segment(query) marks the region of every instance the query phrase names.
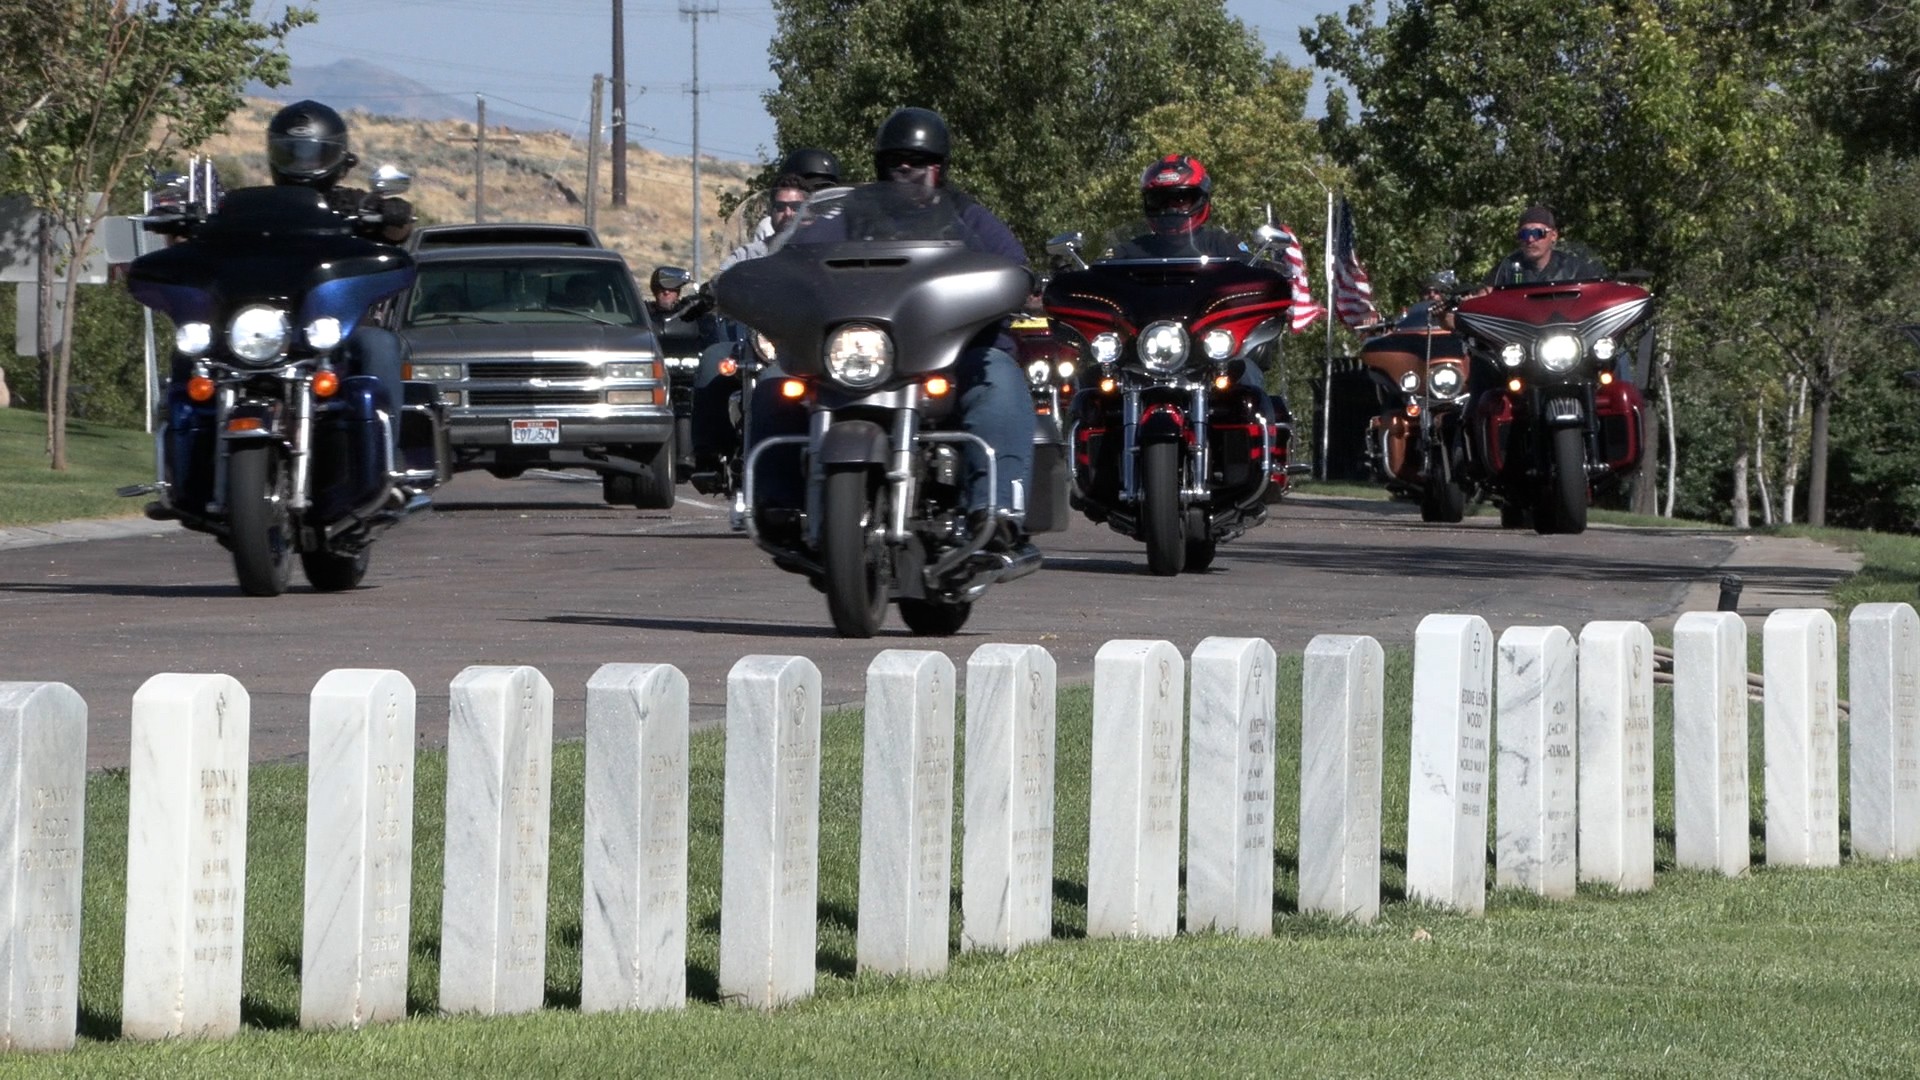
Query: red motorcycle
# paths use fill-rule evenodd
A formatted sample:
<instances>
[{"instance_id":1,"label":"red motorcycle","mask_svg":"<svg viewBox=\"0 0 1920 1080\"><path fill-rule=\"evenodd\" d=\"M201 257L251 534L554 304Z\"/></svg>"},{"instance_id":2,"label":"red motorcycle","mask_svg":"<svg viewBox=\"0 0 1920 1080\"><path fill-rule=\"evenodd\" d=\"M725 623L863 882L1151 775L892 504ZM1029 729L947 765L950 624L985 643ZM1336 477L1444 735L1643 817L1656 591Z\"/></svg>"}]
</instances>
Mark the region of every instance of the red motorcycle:
<instances>
[{"instance_id":1,"label":"red motorcycle","mask_svg":"<svg viewBox=\"0 0 1920 1080\"><path fill-rule=\"evenodd\" d=\"M1627 281L1596 280L1508 286L1458 302L1455 327L1467 338L1478 371L1497 373L1498 386L1478 387L1466 424L1470 475L1500 507L1504 528L1531 524L1540 533L1581 533L1586 528L1589 505L1596 490L1604 492L1637 465L1641 452L1643 398L1618 368L1627 351L1625 339L1652 315L1652 297L1644 287Z\"/></svg>"},{"instance_id":2,"label":"red motorcycle","mask_svg":"<svg viewBox=\"0 0 1920 1080\"><path fill-rule=\"evenodd\" d=\"M1154 236L1144 227L1118 232L1091 267L1080 259L1081 235L1058 236L1047 250L1082 267L1054 275L1042 298L1056 329L1077 341L1086 359L1070 413L1074 505L1090 519L1146 544L1149 571L1162 576L1206 569L1221 544L1266 520L1265 498L1274 475L1285 483L1289 425L1284 414L1269 424L1255 360L1279 336L1292 307L1290 279L1274 267L1183 250L1177 237ZM1268 227L1259 236L1268 245L1281 235Z\"/></svg>"}]
</instances>

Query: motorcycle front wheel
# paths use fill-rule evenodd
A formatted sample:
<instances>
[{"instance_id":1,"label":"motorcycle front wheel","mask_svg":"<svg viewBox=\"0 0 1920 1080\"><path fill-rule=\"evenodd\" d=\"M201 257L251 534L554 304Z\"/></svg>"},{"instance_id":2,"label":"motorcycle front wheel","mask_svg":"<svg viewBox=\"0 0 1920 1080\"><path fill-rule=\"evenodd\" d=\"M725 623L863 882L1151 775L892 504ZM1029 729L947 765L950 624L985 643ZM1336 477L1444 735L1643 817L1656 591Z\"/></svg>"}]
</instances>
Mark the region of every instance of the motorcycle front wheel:
<instances>
[{"instance_id":1,"label":"motorcycle front wheel","mask_svg":"<svg viewBox=\"0 0 1920 1080\"><path fill-rule=\"evenodd\" d=\"M1463 520L1466 500L1466 492L1454 479L1445 457L1445 451L1441 451L1429 466L1422 506L1423 521L1453 524Z\"/></svg>"},{"instance_id":2,"label":"motorcycle front wheel","mask_svg":"<svg viewBox=\"0 0 1920 1080\"><path fill-rule=\"evenodd\" d=\"M278 444L264 441L238 444L229 452L226 500L232 552L238 584L245 594L255 596L278 596L286 591L291 579L294 551L288 499L288 479L285 459Z\"/></svg>"},{"instance_id":3,"label":"motorcycle front wheel","mask_svg":"<svg viewBox=\"0 0 1920 1080\"><path fill-rule=\"evenodd\" d=\"M358 586L363 579L370 563L371 548L363 548L355 552L310 551L301 553L300 558L304 573L309 583L316 591L325 592L344 591Z\"/></svg>"},{"instance_id":4,"label":"motorcycle front wheel","mask_svg":"<svg viewBox=\"0 0 1920 1080\"><path fill-rule=\"evenodd\" d=\"M1161 576L1179 575L1187 563L1188 551L1182 532L1182 515L1180 505L1180 465L1183 446L1176 442L1154 442L1141 448L1142 476L1140 518L1142 537L1146 544L1149 572Z\"/></svg>"},{"instance_id":5,"label":"motorcycle front wheel","mask_svg":"<svg viewBox=\"0 0 1920 1080\"><path fill-rule=\"evenodd\" d=\"M902 598L898 604L901 617L906 626L916 634L924 636L947 636L956 633L963 627L970 615L972 603L937 603L929 601Z\"/></svg>"},{"instance_id":6,"label":"motorcycle front wheel","mask_svg":"<svg viewBox=\"0 0 1920 1080\"><path fill-rule=\"evenodd\" d=\"M1562 427L1552 431L1552 474L1540 492L1540 504L1535 510L1535 528L1542 533L1580 534L1587 526L1588 496L1584 432L1576 428Z\"/></svg>"},{"instance_id":7,"label":"motorcycle front wheel","mask_svg":"<svg viewBox=\"0 0 1920 1080\"><path fill-rule=\"evenodd\" d=\"M833 624L841 637L870 638L884 621L888 603L889 577L884 535L886 497L884 486L869 498L869 469L863 465L835 467L827 473L821 508L821 560L824 571L824 587Z\"/></svg>"},{"instance_id":8,"label":"motorcycle front wheel","mask_svg":"<svg viewBox=\"0 0 1920 1080\"><path fill-rule=\"evenodd\" d=\"M1184 572L1199 572L1207 570L1213 562L1217 554L1218 542L1214 540L1188 539L1185 544L1185 555Z\"/></svg>"}]
</instances>

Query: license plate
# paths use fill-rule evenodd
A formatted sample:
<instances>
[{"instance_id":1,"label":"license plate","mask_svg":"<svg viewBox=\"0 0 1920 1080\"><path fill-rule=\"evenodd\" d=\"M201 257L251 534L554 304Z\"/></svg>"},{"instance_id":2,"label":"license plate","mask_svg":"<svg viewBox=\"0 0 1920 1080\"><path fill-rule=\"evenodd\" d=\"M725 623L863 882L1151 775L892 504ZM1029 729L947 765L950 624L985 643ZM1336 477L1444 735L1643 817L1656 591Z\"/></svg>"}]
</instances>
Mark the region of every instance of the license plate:
<instances>
[{"instance_id":1,"label":"license plate","mask_svg":"<svg viewBox=\"0 0 1920 1080\"><path fill-rule=\"evenodd\" d=\"M559 441L559 421L551 418L546 420L510 420L510 442L516 445L557 445Z\"/></svg>"}]
</instances>

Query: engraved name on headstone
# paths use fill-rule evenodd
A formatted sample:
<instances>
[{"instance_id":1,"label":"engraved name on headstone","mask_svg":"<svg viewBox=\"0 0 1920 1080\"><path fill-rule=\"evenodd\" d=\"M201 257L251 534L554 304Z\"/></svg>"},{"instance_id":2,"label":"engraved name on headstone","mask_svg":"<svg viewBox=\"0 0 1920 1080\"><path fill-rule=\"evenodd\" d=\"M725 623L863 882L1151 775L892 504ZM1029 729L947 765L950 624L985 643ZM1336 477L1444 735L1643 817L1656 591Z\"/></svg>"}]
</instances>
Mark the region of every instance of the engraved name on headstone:
<instances>
[{"instance_id":1,"label":"engraved name on headstone","mask_svg":"<svg viewBox=\"0 0 1920 1080\"><path fill-rule=\"evenodd\" d=\"M813 662L803 657L752 655L737 661L728 676L719 970L720 997L763 1009L812 995L815 983L816 920L820 769L820 675Z\"/></svg>"},{"instance_id":2,"label":"engraved name on headstone","mask_svg":"<svg viewBox=\"0 0 1920 1080\"><path fill-rule=\"evenodd\" d=\"M1301 913L1322 913L1368 925L1376 919L1380 905L1380 871L1384 654L1376 639L1367 636L1318 635L1308 644L1303 661L1298 906Z\"/></svg>"},{"instance_id":3,"label":"engraved name on headstone","mask_svg":"<svg viewBox=\"0 0 1920 1080\"><path fill-rule=\"evenodd\" d=\"M78 693L66 684L54 682L0 682L0 998L0 1050L58 1050L72 1048L76 1038L84 839L87 706Z\"/></svg>"},{"instance_id":4,"label":"engraved name on headstone","mask_svg":"<svg viewBox=\"0 0 1920 1080\"><path fill-rule=\"evenodd\" d=\"M1573 637L1564 627L1515 627L1507 629L1499 639L1497 669L1497 736L1495 862L1498 886L1522 889L1550 898L1572 898L1577 884L1576 758L1577 652Z\"/></svg>"},{"instance_id":5,"label":"engraved name on headstone","mask_svg":"<svg viewBox=\"0 0 1920 1080\"><path fill-rule=\"evenodd\" d=\"M1839 831L1836 625L1828 612L1818 609L1780 609L1768 616L1763 628L1765 807L1765 852L1768 865L1835 866L1839 861Z\"/></svg>"},{"instance_id":6,"label":"engraved name on headstone","mask_svg":"<svg viewBox=\"0 0 1920 1080\"><path fill-rule=\"evenodd\" d=\"M410 935L416 689L402 673L393 670L337 669L320 678L310 697L308 778L300 1023L305 1028L354 1027L402 1019L405 1015Z\"/></svg>"},{"instance_id":7,"label":"engraved name on headstone","mask_svg":"<svg viewBox=\"0 0 1920 1080\"><path fill-rule=\"evenodd\" d=\"M450 685L450 714L447 756L444 877L441 928L440 1005L443 1012L500 1015L537 1010L544 1001L551 797L553 689L543 674L531 666L471 666L459 673Z\"/></svg>"},{"instance_id":8,"label":"engraved name on headstone","mask_svg":"<svg viewBox=\"0 0 1920 1080\"><path fill-rule=\"evenodd\" d=\"M239 1028L244 927L250 698L241 684L227 675L170 673L152 676L134 695L131 722L127 896L122 1011L123 1035L136 1039L232 1036Z\"/></svg>"},{"instance_id":9,"label":"engraved name on headstone","mask_svg":"<svg viewBox=\"0 0 1920 1080\"><path fill-rule=\"evenodd\" d=\"M868 668L862 782L859 897L856 942L858 969L890 974L938 974L948 967L954 778L954 665L944 654L935 651L887 650L878 654Z\"/></svg>"},{"instance_id":10,"label":"engraved name on headstone","mask_svg":"<svg viewBox=\"0 0 1920 1080\"><path fill-rule=\"evenodd\" d=\"M1038 645L986 644L973 651L967 663L963 805L961 950L1012 951L1050 938L1052 926L1056 665L1051 655Z\"/></svg>"},{"instance_id":11,"label":"engraved name on headstone","mask_svg":"<svg viewBox=\"0 0 1920 1080\"><path fill-rule=\"evenodd\" d=\"M1256 937L1271 936L1273 923L1274 733L1276 655L1270 643L1258 638L1209 637L1198 644L1192 655L1187 838L1187 926L1190 931L1212 929Z\"/></svg>"},{"instance_id":12,"label":"engraved name on headstone","mask_svg":"<svg viewBox=\"0 0 1920 1080\"><path fill-rule=\"evenodd\" d=\"M1736 612L1687 612L1674 625L1674 678L1673 689L1675 859L1677 867L1737 875L1750 867L1747 666L1748 648L1746 623Z\"/></svg>"},{"instance_id":13,"label":"engraved name on headstone","mask_svg":"<svg viewBox=\"0 0 1920 1080\"><path fill-rule=\"evenodd\" d=\"M1476 615L1430 614L1416 628L1408 814L1407 885L1409 897L1476 916L1484 911L1486 875L1494 641L1486 621Z\"/></svg>"},{"instance_id":14,"label":"engraved name on headstone","mask_svg":"<svg viewBox=\"0 0 1920 1080\"><path fill-rule=\"evenodd\" d=\"M1920 855L1920 620L1912 606L1904 603L1872 603L1856 606L1850 617L1849 695L1850 747L1849 772L1851 848L1857 857L1903 861Z\"/></svg>"},{"instance_id":15,"label":"engraved name on headstone","mask_svg":"<svg viewBox=\"0 0 1920 1080\"><path fill-rule=\"evenodd\" d=\"M1181 759L1186 662L1169 642L1125 639L1106 642L1095 656L1087 929L1088 937L1171 937L1178 930Z\"/></svg>"},{"instance_id":16,"label":"engraved name on headstone","mask_svg":"<svg viewBox=\"0 0 1920 1080\"><path fill-rule=\"evenodd\" d=\"M687 885L688 869L689 687L686 677L672 665L613 663L602 665L589 679L586 692L581 1011L680 1009L686 1002Z\"/></svg>"},{"instance_id":17,"label":"engraved name on headstone","mask_svg":"<svg viewBox=\"0 0 1920 1080\"><path fill-rule=\"evenodd\" d=\"M1579 800L1579 879L1610 884L1622 891L1646 891L1654 886L1653 640L1645 625L1636 622L1598 621L1583 627L1579 640L1578 796Z\"/></svg>"}]
</instances>

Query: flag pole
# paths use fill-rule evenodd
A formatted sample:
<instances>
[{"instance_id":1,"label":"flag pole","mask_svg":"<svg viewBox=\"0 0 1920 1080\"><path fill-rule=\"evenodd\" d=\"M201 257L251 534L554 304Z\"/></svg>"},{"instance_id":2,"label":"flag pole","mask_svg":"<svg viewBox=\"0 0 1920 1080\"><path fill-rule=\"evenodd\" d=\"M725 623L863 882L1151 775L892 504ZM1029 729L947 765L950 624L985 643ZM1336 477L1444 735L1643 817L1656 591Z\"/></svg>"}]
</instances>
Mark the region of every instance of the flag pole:
<instances>
[{"instance_id":1,"label":"flag pole","mask_svg":"<svg viewBox=\"0 0 1920 1080\"><path fill-rule=\"evenodd\" d=\"M1322 406L1323 413L1320 426L1319 467L1318 480L1329 480L1330 463L1328 457L1331 410L1333 363L1333 325L1337 316L1337 301L1333 293L1334 269L1333 241L1334 213L1333 192L1327 188L1326 225L1324 235L1324 279L1328 292L1328 304L1325 319L1325 340Z\"/></svg>"}]
</instances>

